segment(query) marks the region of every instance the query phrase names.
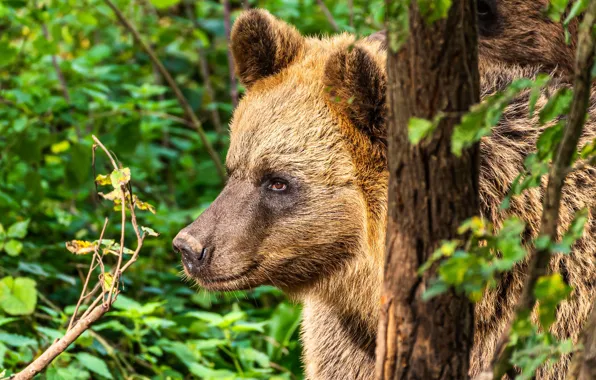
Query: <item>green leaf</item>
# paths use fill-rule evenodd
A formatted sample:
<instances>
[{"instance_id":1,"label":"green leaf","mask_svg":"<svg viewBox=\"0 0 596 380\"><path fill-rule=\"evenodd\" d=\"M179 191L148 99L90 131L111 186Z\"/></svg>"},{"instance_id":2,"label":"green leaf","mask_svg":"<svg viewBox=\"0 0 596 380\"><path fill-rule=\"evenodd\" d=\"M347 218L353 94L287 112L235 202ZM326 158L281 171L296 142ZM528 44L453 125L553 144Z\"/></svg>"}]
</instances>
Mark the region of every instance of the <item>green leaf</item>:
<instances>
[{"instance_id":1,"label":"green leaf","mask_svg":"<svg viewBox=\"0 0 596 380\"><path fill-rule=\"evenodd\" d=\"M141 227L141 231L150 236L154 236L155 237L159 236L159 233L148 227L142 226Z\"/></svg>"},{"instance_id":2,"label":"green leaf","mask_svg":"<svg viewBox=\"0 0 596 380\"><path fill-rule=\"evenodd\" d=\"M560 122L555 125L544 130L539 137L537 141L537 149L538 157L543 160L552 158L563 136L564 128L564 122Z\"/></svg>"},{"instance_id":3,"label":"green leaf","mask_svg":"<svg viewBox=\"0 0 596 380\"><path fill-rule=\"evenodd\" d=\"M424 292L422 295L422 299L423 301L427 301L435 297L448 291L449 289L449 285L444 282L440 280L436 281L434 281Z\"/></svg>"},{"instance_id":4,"label":"green leaf","mask_svg":"<svg viewBox=\"0 0 596 380\"><path fill-rule=\"evenodd\" d=\"M37 342L33 339L21 335L5 333L0 333L0 342L13 347L17 347L36 346Z\"/></svg>"},{"instance_id":5,"label":"green leaf","mask_svg":"<svg viewBox=\"0 0 596 380\"><path fill-rule=\"evenodd\" d=\"M11 322L19 320L19 318L9 317L0 317L0 326L1 326L5 324L11 323Z\"/></svg>"},{"instance_id":6,"label":"green leaf","mask_svg":"<svg viewBox=\"0 0 596 380\"><path fill-rule=\"evenodd\" d=\"M18 133L18 132L22 132L26 128L28 121L27 117L25 116L21 116L21 117L15 120L13 124L13 130Z\"/></svg>"},{"instance_id":7,"label":"green leaf","mask_svg":"<svg viewBox=\"0 0 596 380\"><path fill-rule=\"evenodd\" d=\"M103 360L99 358L84 352L81 352L76 355L77 360L86 368L90 371L95 373L101 376L109 379L113 378L106 364Z\"/></svg>"},{"instance_id":8,"label":"green leaf","mask_svg":"<svg viewBox=\"0 0 596 380\"><path fill-rule=\"evenodd\" d=\"M16 57L18 52L16 48L12 47L8 42L0 42L0 68L5 67L11 64Z\"/></svg>"},{"instance_id":9,"label":"green leaf","mask_svg":"<svg viewBox=\"0 0 596 380\"><path fill-rule=\"evenodd\" d=\"M551 18L554 22L559 22L562 14L564 13L568 5L569 0L550 0L546 12L547 16Z\"/></svg>"},{"instance_id":10,"label":"green leaf","mask_svg":"<svg viewBox=\"0 0 596 380\"><path fill-rule=\"evenodd\" d=\"M15 223L9 227L7 232L7 236L11 238L23 239L27 234L28 226L30 221L28 218L27 220Z\"/></svg>"},{"instance_id":11,"label":"green leaf","mask_svg":"<svg viewBox=\"0 0 596 380\"><path fill-rule=\"evenodd\" d=\"M209 312L200 311L196 311L194 312L190 312L185 315L187 316L197 318L204 321L209 323L212 325L216 326L222 323L224 318L220 315L215 313Z\"/></svg>"},{"instance_id":12,"label":"green leaf","mask_svg":"<svg viewBox=\"0 0 596 380\"><path fill-rule=\"evenodd\" d=\"M4 249L9 256L13 256L13 257L17 256L21 253L23 246L21 242L17 240L11 239L4 245Z\"/></svg>"},{"instance_id":13,"label":"green leaf","mask_svg":"<svg viewBox=\"0 0 596 380\"><path fill-rule=\"evenodd\" d=\"M421 14L424 18L427 23L430 24L447 17L448 12L452 4L452 0L417 0L418 6Z\"/></svg>"},{"instance_id":14,"label":"green leaf","mask_svg":"<svg viewBox=\"0 0 596 380\"><path fill-rule=\"evenodd\" d=\"M179 3L181 1L179 0L151 0L151 2L156 8L161 9L167 8L175 5Z\"/></svg>"},{"instance_id":15,"label":"green leaf","mask_svg":"<svg viewBox=\"0 0 596 380\"><path fill-rule=\"evenodd\" d=\"M555 274L539 277L534 288L534 295L538 301L538 314L541 325L546 330L548 330L556 318L556 309L559 302L565 299L571 292L572 288L566 284L560 273L553 273Z\"/></svg>"},{"instance_id":16,"label":"green leaf","mask_svg":"<svg viewBox=\"0 0 596 380\"><path fill-rule=\"evenodd\" d=\"M436 128L436 124L430 121L425 119L418 118L412 117L414 118L410 118L408 126L408 136L411 144L415 145L419 143L423 139L432 133Z\"/></svg>"},{"instance_id":17,"label":"green leaf","mask_svg":"<svg viewBox=\"0 0 596 380\"><path fill-rule=\"evenodd\" d=\"M549 82L551 76L544 74L539 74L535 80L535 83L531 90L528 103L529 107L529 114L531 118L534 115L535 107L541 93L542 88Z\"/></svg>"},{"instance_id":18,"label":"green leaf","mask_svg":"<svg viewBox=\"0 0 596 380\"><path fill-rule=\"evenodd\" d=\"M62 141L51 145L51 149L52 153L57 154L59 154L68 151L70 148L70 143L67 139Z\"/></svg>"},{"instance_id":19,"label":"green leaf","mask_svg":"<svg viewBox=\"0 0 596 380\"><path fill-rule=\"evenodd\" d=\"M37 301L37 297L36 282L30 278L22 277L14 278L9 276L0 280L0 308L10 315L28 315L34 312Z\"/></svg>"},{"instance_id":20,"label":"green leaf","mask_svg":"<svg viewBox=\"0 0 596 380\"><path fill-rule=\"evenodd\" d=\"M573 19L583 12L587 7L589 2L589 0L575 0L565 20L564 21L564 25L568 25L571 21Z\"/></svg>"},{"instance_id":21,"label":"green leaf","mask_svg":"<svg viewBox=\"0 0 596 380\"><path fill-rule=\"evenodd\" d=\"M552 253L556 252L565 254L569 254L571 252L571 248L574 243L583 236L584 232L585 226L589 219L589 212L587 208L585 208L578 211L575 216L571 224L566 232L562 238L560 242L553 244L550 248Z\"/></svg>"},{"instance_id":22,"label":"green leaf","mask_svg":"<svg viewBox=\"0 0 596 380\"><path fill-rule=\"evenodd\" d=\"M509 103L524 90L529 88L533 88L537 85L535 81L526 78L522 78L514 81L503 91L486 98L482 102L471 107L470 111L463 116L460 123L455 127L451 141L451 150L456 156L460 156L464 148L468 147L479 141L482 137L490 135L492 129L499 121L503 112Z\"/></svg>"},{"instance_id":23,"label":"green leaf","mask_svg":"<svg viewBox=\"0 0 596 380\"><path fill-rule=\"evenodd\" d=\"M121 186L124 186L129 183L129 182L131 178L131 173L129 168L123 168L121 169L115 170L111 173L110 177L111 183L114 188L118 190L120 190Z\"/></svg>"},{"instance_id":24,"label":"green leaf","mask_svg":"<svg viewBox=\"0 0 596 380\"><path fill-rule=\"evenodd\" d=\"M97 185L109 185L111 184L111 180L109 176L100 174L99 176L98 174L95 180L95 181Z\"/></svg>"},{"instance_id":25,"label":"green leaf","mask_svg":"<svg viewBox=\"0 0 596 380\"><path fill-rule=\"evenodd\" d=\"M573 97L573 93L571 89L567 88L563 88L558 91L550 98L545 106L541 110L539 114L539 120L540 124L544 124L564 114L568 113Z\"/></svg>"}]
</instances>

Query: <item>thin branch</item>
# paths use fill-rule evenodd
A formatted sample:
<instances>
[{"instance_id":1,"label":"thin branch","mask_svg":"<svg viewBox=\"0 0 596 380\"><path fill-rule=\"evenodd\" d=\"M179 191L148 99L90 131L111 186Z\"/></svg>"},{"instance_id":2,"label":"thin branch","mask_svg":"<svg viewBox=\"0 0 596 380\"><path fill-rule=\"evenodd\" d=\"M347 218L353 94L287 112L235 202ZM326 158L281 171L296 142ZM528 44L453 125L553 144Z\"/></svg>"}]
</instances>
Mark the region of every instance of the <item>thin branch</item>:
<instances>
[{"instance_id":1,"label":"thin branch","mask_svg":"<svg viewBox=\"0 0 596 380\"><path fill-rule=\"evenodd\" d=\"M173 78L161 62L153 50L142 38L139 33L111 0L104 0L106 4L110 7L120 22L132 35L134 39L147 54L152 62L156 66L168 85L175 95L185 115L189 120L197 131L204 146L215 165L218 174L222 180L225 180L226 174L218 154L213 148L206 135L201 123L193 111L191 107Z\"/></svg>"},{"instance_id":2,"label":"thin branch","mask_svg":"<svg viewBox=\"0 0 596 380\"><path fill-rule=\"evenodd\" d=\"M197 53L199 60L199 65L205 91L211 103L215 102L216 100L215 94L210 77L210 71L208 62L206 57L206 53L200 41L197 48ZM224 132L219 114L218 109L214 106L210 113L212 122L217 133L221 136ZM194 29L200 29L195 13L193 5L190 0L186 0L184 4L187 17L192 21Z\"/></svg>"},{"instance_id":3,"label":"thin branch","mask_svg":"<svg viewBox=\"0 0 596 380\"><path fill-rule=\"evenodd\" d=\"M250 4L249 0L243 0L243 9L245 10L249 10L250 8Z\"/></svg>"},{"instance_id":4,"label":"thin branch","mask_svg":"<svg viewBox=\"0 0 596 380\"><path fill-rule=\"evenodd\" d=\"M88 315L80 319L76 325L71 329L61 338L51 345L41 356L36 359L22 371L14 375L11 379L18 380L27 380L31 379L37 374L43 371L57 356L63 352L92 324L104 315L109 309L108 305L101 304L93 309Z\"/></svg>"},{"instance_id":5,"label":"thin branch","mask_svg":"<svg viewBox=\"0 0 596 380\"><path fill-rule=\"evenodd\" d=\"M563 138L559 146L555 160L550 170L542 216L540 235L549 237L551 241L556 241L558 237L558 226L561 201L561 191L573 157L582 133L590 97L591 83L591 71L594 54L594 41L592 35L592 29L596 21L596 0L591 1L580 26L574 77L574 92L573 99ZM548 248L536 250L529 265L529 272L519 301L516 307L516 312L513 321L523 313L531 311L535 305L534 288L538 279L548 273L548 265L550 261L550 252ZM513 350L507 344L511 327L502 335L493 359L494 379L500 379L511 366L510 361Z\"/></svg>"},{"instance_id":6,"label":"thin branch","mask_svg":"<svg viewBox=\"0 0 596 380\"><path fill-rule=\"evenodd\" d=\"M317 2L322 11L326 17L328 21L336 32L340 32L341 31L333 16L323 1L324 0L317 0Z\"/></svg>"},{"instance_id":7,"label":"thin branch","mask_svg":"<svg viewBox=\"0 0 596 380\"><path fill-rule=\"evenodd\" d=\"M595 300L592 311L581 335L579 341L581 348L577 353L575 353L570 364L566 380L596 379L596 300Z\"/></svg>"},{"instance_id":8,"label":"thin branch","mask_svg":"<svg viewBox=\"0 0 596 380\"><path fill-rule=\"evenodd\" d=\"M125 270L136 261L144 242L145 234L141 234L136 218L135 209L136 198L132 194L130 184L121 186L121 206L122 214L120 244L117 264L113 272L113 278L109 289L106 289L104 278L105 272L103 262L104 255L99 255L98 249L103 239L108 221L106 217L100 236L99 243L93 249L93 255L87 276L68 329L64 336L55 342L28 366L22 371L11 377L13 379L25 380L30 379L45 369L54 359L68 348L89 326L100 318L109 310L119 294L118 283ZM127 262L123 264L126 223L126 215L127 199L131 199L128 203L131 216L131 220L137 239L137 246L132 257ZM100 287L103 291L94 300L78 321L74 322L77 316L82 301L90 298ZM112 154L96 137L92 136L95 143L93 147L93 162L95 158L95 151L98 146L105 152L116 171L118 166ZM102 272L97 283L91 292L85 294L89 285L91 273L100 265Z\"/></svg>"},{"instance_id":9,"label":"thin branch","mask_svg":"<svg viewBox=\"0 0 596 380\"><path fill-rule=\"evenodd\" d=\"M124 185L120 185L121 191L121 226L122 224L119 252L118 256L117 265L114 271L106 303L106 305L112 305L112 297L119 281L121 273L122 262L124 254L125 235L126 215L126 189ZM97 140L94 135L94 140Z\"/></svg>"},{"instance_id":10,"label":"thin branch","mask_svg":"<svg viewBox=\"0 0 596 380\"><path fill-rule=\"evenodd\" d=\"M53 67L58 79L63 96L68 106L71 107L70 112L72 117L72 103L67 84L65 77L62 71L58 62L55 54L52 54L51 57ZM43 34L46 40L50 43L51 41L49 33L46 24L42 22L41 26ZM82 139L81 138L81 132L77 123L74 123L75 129L77 136L78 140Z\"/></svg>"},{"instance_id":11,"label":"thin branch","mask_svg":"<svg viewBox=\"0 0 596 380\"><path fill-rule=\"evenodd\" d=\"M98 248L101 244L108 222L108 218L105 218L104 224L100 234L99 242L94 248L94 252L90 266L90 269L87 274L82 291L81 292L81 296L78 301L72 316L67 330L71 329L78 313L79 308L81 304L86 297L85 294L94 268L95 260L98 256L97 254Z\"/></svg>"},{"instance_id":12,"label":"thin branch","mask_svg":"<svg viewBox=\"0 0 596 380\"><path fill-rule=\"evenodd\" d=\"M229 71L230 89L230 93L233 107L236 108L238 104L238 93L235 72L235 68L233 59L231 49L227 48L227 55ZM223 0L224 23L226 38L228 45L230 44L231 26L231 8L229 0Z\"/></svg>"}]
</instances>

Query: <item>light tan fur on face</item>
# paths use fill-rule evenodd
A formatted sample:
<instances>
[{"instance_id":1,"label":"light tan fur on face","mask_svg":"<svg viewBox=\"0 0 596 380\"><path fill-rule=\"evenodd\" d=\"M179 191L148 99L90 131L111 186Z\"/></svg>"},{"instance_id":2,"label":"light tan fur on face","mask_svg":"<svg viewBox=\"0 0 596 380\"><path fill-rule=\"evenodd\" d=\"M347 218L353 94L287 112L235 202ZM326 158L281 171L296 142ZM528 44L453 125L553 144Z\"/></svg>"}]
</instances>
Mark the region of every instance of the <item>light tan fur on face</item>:
<instances>
[{"instance_id":1,"label":"light tan fur on face","mask_svg":"<svg viewBox=\"0 0 596 380\"><path fill-rule=\"evenodd\" d=\"M352 36L343 34L330 38L303 38L293 28L260 10L252 10L239 17L232 37L232 49L236 59L252 63L241 68L238 73L249 89L235 112L231 127L231 144L227 159L231 181L211 209L184 232L204 236L199 232L214 227L213 239L226 249L219 249L212 272L233 271L233 262L244 263L258 258L258 265L241 279L219 285L218 289L234 289L268 283L278 286L304 304L302 335L306 371L309 379L372 379L374 374L374 353L384 258L387 203L387 179L384 130L374 114L386 111L378 108L378 93L384 94L384 79L376 74L385 72L385 52L377 38L355 42ZM542 127L538 127L537 116L529 119L527 105L528 93L524 93L509 106L492 135L482 140L480 178L481 212L499 227L507 215L517 215L529 225L524 237L528 241L537 235L544 187L531 190L512 200L510 210L503 212L498 208L511 183L523 167L524 158L533 150ZM568 256L557 255L551 262L552 269L560 272L575 289L569 300L562 304L552 330L559 338L570 337L575 339L594 299L596 278L596 221L591 217L585 236ZM476 331L471 370L474 375L490 360L497 340L510 318L524 280L524 264L507 274L495 289L489 290L476 308ZM291 174L300 184L300 195L294 206L275 218L259 213L259 203L245 200L258 195L265 173ZM575 212L585 206L596 212L596 170L590 167L571 175L564 190L561 218L562 229L569 225ZM516 78L535 75L545 68L533 65L516 66L493 58L495 51L481 55L481 85L483 98L500 90ZM596 137L596 106L593 100L582 144ZM555 80L541 96L537 108L543 106L554 91L567 84L554 72ZM540 369L540 378L563 378L567 357L553 369ZM247 204L238 209L238 218L230 211L240 199ZM352 106L345 98L347 93L354 96ZM273 58L260 67L259 62L269 56ZM368 84L379 89L362 88Z\"/></svg>"}]
</instances>

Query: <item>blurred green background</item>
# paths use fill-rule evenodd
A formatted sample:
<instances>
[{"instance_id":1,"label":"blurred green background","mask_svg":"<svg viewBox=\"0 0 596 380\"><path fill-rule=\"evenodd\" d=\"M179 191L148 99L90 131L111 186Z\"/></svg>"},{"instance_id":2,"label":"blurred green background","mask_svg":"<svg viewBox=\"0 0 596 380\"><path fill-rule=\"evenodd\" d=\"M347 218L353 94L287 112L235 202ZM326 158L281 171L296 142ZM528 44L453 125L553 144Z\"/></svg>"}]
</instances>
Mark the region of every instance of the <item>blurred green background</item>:
<instances>
[{"instance_id":1,"label":"blurred green background","mask_svg":"<svg viewBox=\"0 0 596 380\"><path fill-rule=\"evenodd\" d=\"M186 123L180 106L148 58L102 0L3 0L0 4L0 371L5 377L24 367L64 332L80 292L91 257L73 255L65 249L64 242L74 239L97 240L106 215L111 220L106 237L119 236L118 217L110 203L96 197L91 162L92 133L99 137L125 167L130 167L135 194L156 207L157 213L138 211L139 223L161 232L161 237L148 239L139 259L123 277L123 290L113 310L56 360L40 378L61 379L193 379L302 379L299 340L300 307L287 301L279 290L265 286L249 292L210 294L181 279L179 258L171 251L171 242L176 233L200 214L217 195L223 185L195 130ZM223 160L228 143L227 126L233 111L223 2L214 1L146 0L117 0L116 5L148 41L181 88ZM383 0L325 1L337 29L322 10L320 2L313 0L231 1L232 20L246 7L262 7L292 24L305 34L329 34L339 30L365 35L383 28ZM96 165L98 174L110 172L105 158L100 152ZM126 238L133 247L133 233Z\"/></svg>"}]
</instances>

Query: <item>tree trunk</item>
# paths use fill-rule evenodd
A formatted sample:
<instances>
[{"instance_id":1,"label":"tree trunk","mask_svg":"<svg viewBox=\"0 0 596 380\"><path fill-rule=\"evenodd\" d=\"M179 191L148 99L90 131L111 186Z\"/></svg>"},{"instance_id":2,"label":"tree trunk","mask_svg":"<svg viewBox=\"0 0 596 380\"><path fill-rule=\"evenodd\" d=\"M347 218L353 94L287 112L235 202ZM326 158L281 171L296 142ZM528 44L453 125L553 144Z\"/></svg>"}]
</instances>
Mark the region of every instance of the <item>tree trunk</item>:
<instances>
[{"instance_id":1,"label":"tree trunk","mask_svg":"<svg viewBox=\"0 0 596 380\"><path fill-rule=\"evenodd\" d=\"M451 153L451 137L454 127L471 105L479 101L479 79L477 57L476 0L454 0L447 17L431 24L426 22L420 14L416 1L411 1L409 16L410 29L408 38L397 52L391 44L397 36L390 36L397 20L391 9L395 9L394 1L387 0L388 18L388 95L389 193L386 264L377 347L377 379L464 379L468 377L469 357L473 341L473 306L467 298L450 292L426 302L420 298L434 276L434 270L418 276L417 269L429 259L442 240L455 238L458 226L465 220L478 213L478 146L467 149L459 159ZM408 141L408 122L411 116L432 120L439 114L445 114L434 133L415 147Z\"/></svg>"}]
</instances>

